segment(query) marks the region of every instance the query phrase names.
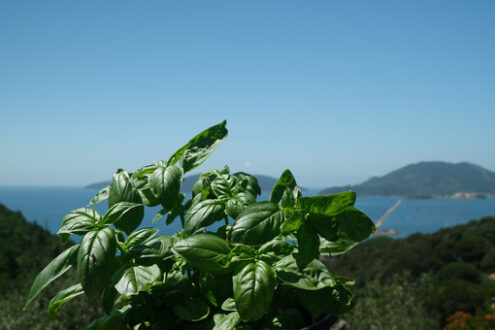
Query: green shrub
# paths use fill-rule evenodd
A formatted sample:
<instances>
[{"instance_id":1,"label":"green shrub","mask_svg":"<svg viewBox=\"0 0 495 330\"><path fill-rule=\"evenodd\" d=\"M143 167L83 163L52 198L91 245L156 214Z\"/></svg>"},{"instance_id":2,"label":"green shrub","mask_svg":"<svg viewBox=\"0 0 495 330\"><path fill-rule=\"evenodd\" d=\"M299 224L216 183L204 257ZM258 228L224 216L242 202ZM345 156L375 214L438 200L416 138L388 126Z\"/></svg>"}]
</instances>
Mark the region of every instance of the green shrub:
<instances>
[{"instance_id":1,"label":"green shrub","mask_svg":"<svg viewBox=\"0 0 495 330\"><path fill-rule=\"evenodd\" d=\"M11 288L0 296L0 308L2 315L0 318L0 329L10 329L15 330L19 329L40 330L52 329L53 330L67 330L71 329L75 330L80 329L103 313L102 307L83 296L78 297L73 300L69 306L62 306L55 317L50 317L46 311L49 305L50 300L61 290L70 285L77 280L77 274L70 270L67 275L62 279L58 281L41 293L39 298L31 304L28 312L23 312L23 307L25 303L25 297L30 288L26 285L17 285ZM31 272L31 279L35 276L34 272Z\"/></svg>"},{"instance_id":2,"label":"green shrub","mask_svg":"<svg viewBox=\"0 0 495 330\"><path fill-rule=\"evenodd\" d=\"M486 253L483 257L480 262L480 269L488 273L492 273L495 272L495 247L491 247Z\"/></svg>"},{"instance_id":3,"label":"green shrub","mask_svg":"<svg viewBox=\"0 0 495 330\"><path fill-rule=\"evenodd\" d=\"M32 330L59 329L79 329L103 312L101 307L82 297L75 299L70 309L62 307L56 318L52 318L45 312L51 298L55 296L57 292L78 279L76 273L69 271L66 277L45 290L31 306L28 313L22 311L29 288L28 284L32 282L36 275L52 258L65 249L57 236L51 234L46 230L34 223L27 222L21 213L12 211L0 204L0 265L0 309L1 313L0 322L0 329L28 329Z\"/></svg>"},{"instance_id":4,"label":"green shrub","mask_svg":"<svg viewBox=\"0 0 495 330\"><path fill-rule=\"evenodd\" d=\"M441 283L453 279L466 281L471 283L476 284L480 283L482 278L482 272L472 265L467 263L456 262L458 263L451 263L446 265L435 274L434 279L437 283Z\"/></svg>"},{"instance_id":5,"label":"green shrub","mask_svg":"<svg viewBox=\"0 0 495 330\"><path fill-rule=\"evenodd\" d=\"M486 309L490 304L489 295L493 289L493 283L484 278L484 274L475 267L469 264L463 263L453 263L445 266L438 273L434 275L433 282L434 285L430 291L429 296L429 307L439 312L443 319L459 310L471 313L475 312L479 309Z\"/></svg>"},{"instance_id":6,"label":"green shrub","mask_svg":"<svg viewBox=\"0 0 495 330\"><path fill-rule=\"evenodd\" d=\"M401 276L393 276L388 283L382 283L376 280L368 283L361 289L356 291L356 307L347 314L342 317L349 323L346 329L353 330L385 329L389 330L416 329L438 329L440 325L440 315L433 311L428 309L424 297L427 293L431 280L430 276L425 274L419 278L414 279L406 274Z\"/></svg>"},{"instance_id":7,"label":"green shrub","mask_svg":"<svg viewBox=\"0 0 495 330\"><path fill-rule=\"evenodd\" d=\"M454 253L463 261L469 263L478 264L486 254L491 244L488 240L481 236L475 235L469 235L463 237L460 241L455 244Z\"/></svg>"}]
</instances>

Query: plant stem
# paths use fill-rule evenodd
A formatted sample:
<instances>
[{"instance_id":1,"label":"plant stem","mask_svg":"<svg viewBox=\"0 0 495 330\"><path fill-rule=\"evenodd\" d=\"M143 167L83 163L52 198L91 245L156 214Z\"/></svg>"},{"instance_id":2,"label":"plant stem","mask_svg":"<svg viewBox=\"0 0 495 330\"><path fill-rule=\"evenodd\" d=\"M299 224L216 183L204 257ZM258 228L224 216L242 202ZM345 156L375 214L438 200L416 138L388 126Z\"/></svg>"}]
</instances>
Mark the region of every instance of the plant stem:
<instances>
[{"instance_id":1,"label":"plant stem","mask_svg":"<svg viewBox=\"0 0 495 330\"><path fill-rule=\"evenodd\" d=\"M225 219L225 225L229 225L228 217L226 214Z\"/></svg>"}]
</instances>

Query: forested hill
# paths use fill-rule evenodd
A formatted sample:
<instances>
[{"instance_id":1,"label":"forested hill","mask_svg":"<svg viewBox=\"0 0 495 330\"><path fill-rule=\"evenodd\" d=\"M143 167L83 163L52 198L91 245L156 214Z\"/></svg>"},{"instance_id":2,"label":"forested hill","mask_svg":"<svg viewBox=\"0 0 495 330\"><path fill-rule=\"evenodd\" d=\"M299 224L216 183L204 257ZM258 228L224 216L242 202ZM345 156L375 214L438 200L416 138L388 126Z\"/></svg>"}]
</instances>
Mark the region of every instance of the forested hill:
<instances>
[{"instance_id":1,"label":"forested hill","mask_svg":"<svg viewBox=\"0 0 495 330\"><path fill-rule=\"evenodd\" d=\"M437 196L464 197L479 197L495 194L495 173L488 170L477 165L465 162L459 163L435 162L422 162L406 166L380 177L374 177L360 184L328 188L323 190L320 194L331 194L343 191L352 190L361 196L366 195L397 196L412 198L432 197Z\"/></svg>"},{"instance_id":2,"label":"forested hill","mask_svg":"<svg viewBox=\"0 0 495 330\"><path fill-rule=\"evenodd\" d=\"M257 179L260 186L261 190L266 192L270 192L273 188L278 179L269 176L257 174L254 175ZM198 180L200 174L190 175L185 177L181 187L182 192L191 192L193 188L194 183ZM110 183L107 181L104 182L100 182L87 185L86 188L91 189L102 189Z\"/></svg>"},{"instance_id":3,"label":"forested hill","mask_svg":"<svg viewBox=\"0 0 495 330\"><path fill-rule=\"evenodd\" d=\"M27 222L20 212L15 212L8 209L4 205L0 204L0 293L12 285L13 281L17 281L32 280L32 273L34 269L38 271L42 268L65 248L60 242L59 238L34 223Z\"/></svg>"},{"instance_id":4,"label":"forested hill","mask_svg":"<svg viewBox=\"0 0 495 330\"><path fill-rule=\"evenodd\" d=\"M463 310L463 321L469 324L465 329L495 329L495 316L490 304L495 294L495 217L484 217L478 221L443 229L431 234L417 233L402 239L394 239L384 236L377 236L366 241L344 254L332 258L329 266L336 274L356 279L356 284L352 290L356 295L357 304L351 312L343 317L350 323L349 329L361 330L374 329L418 329L441 329L445 326L448 316ZM485 319L482 324L478 319L481 315ZM460 329L463 327L450 327L450 329ZM489 315L487 320L484 315Z\"/></svg>"},{"instance_id":5,"label":"forested hill","mask_svg":"<svg viewBox=\"0 0 495 330\"><path fill-rule=\"evenodd\" d=\"M36 275L53 259L61 253L64 249L73 244L62 245L58 236L52 234L48 231L34 223L26 221L22 213L10 210L0 203L0 309L1 313L0 322L0 329L31 329L35 330L48 329L80 329L104 313L99 304L90 301L85 296L81 296L70 302L70 307L62 306L55 319L50 318L47 312L48 302L56 293L78 282L75 270L71 269L45 289L36 300L31 303L27 311L22 311L32 283Z\"/></svg>"}]
</instances>

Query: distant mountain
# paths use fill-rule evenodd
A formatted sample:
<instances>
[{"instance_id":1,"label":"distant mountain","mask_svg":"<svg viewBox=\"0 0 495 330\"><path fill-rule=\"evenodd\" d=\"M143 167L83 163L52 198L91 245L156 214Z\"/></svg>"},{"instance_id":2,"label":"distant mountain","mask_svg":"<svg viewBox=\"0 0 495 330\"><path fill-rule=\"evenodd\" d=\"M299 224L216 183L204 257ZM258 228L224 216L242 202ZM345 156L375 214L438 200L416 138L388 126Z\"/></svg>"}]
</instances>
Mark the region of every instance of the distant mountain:
<instances>
[{"instance_id":1,"label":"distant mountain","mask_svg":"<svg viewBox=\"0 0 495 330\"><path fill-rule=\"evenodd\" d=\"M270 192L278 179L269 176L257 174L253 176L257 178L259 184L262 191L266 192ZM191 192L193 188L194 183L198 180L200 174L190 175L185 177L181 187L182 192ZM84 188L93 189L101 189L110 184L107 180L106 182L101 182L89 184ZM306 190L301 187L301 190Z\"/></svg>"},{"instance_id":2,"label":"distant mountain","mask_svg":"<svg viewBox=\"0 0 495 330\"><path fill-rule=\"evenodd\" d=\"M361 195L401 196L411 198L427 198L437 196L444 196L462 198L482 197L486 195L495 195L495 173L481 167L477 165L465 162L457 163L452 163L433 161L431 162L422 162L405 166L381 177L373 177L366 181L360 184L328 188L323 190L320 194L331 194L343 191L352 190Z\"/></svg>"}]
</instances>

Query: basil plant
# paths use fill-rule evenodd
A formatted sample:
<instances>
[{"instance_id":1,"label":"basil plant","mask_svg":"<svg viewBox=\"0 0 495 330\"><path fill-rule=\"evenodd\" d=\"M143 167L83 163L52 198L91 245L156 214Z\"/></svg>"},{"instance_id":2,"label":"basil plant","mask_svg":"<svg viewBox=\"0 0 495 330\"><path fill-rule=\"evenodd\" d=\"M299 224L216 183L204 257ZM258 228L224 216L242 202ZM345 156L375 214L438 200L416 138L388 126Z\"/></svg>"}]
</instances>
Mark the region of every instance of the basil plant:
<instances>
[{"instance_id":1,"label":"basil plant","mask_svg":"<svg viewBox=\"0 0 495 330\"><path fill-rule=\"evenodd\" d=\"M65 250L45 267L34 280L26 306L46 287L72 267L76 267L79 282L59 292L49 303L48 311L53 317L62 304L82 294L103 305L106 315L88 325L87 329L297 329L313 323L321 315L339 315L353 307L353 296L347 287L353 281L334 275L321 260L320 256L333 256L343 253L374 233L374 224L364 213L353 207L357 195L350 191L326 196L304 197L291 172L286 170L274 186L269 201L256 201L261 192L256 177L243 173L229 174L229 168L206 171L200 175L188 200L180 190L184 175L199 166L228 135L225 121L200 133L178 150L166 161L159 161L130 173L120 169L114 174L110 185L100 191L86 207L69 212L63 219L58 233L64 243L69 241L71 235L82 235L82 241ZM175 221L181 221L183 230L172 235L159 236L159 228L140 228L145 207L162 206L154 221L163 221L168 225ZM108 209L104 215L89 207L108 199Z\"/></svg>"}]
</instances>

